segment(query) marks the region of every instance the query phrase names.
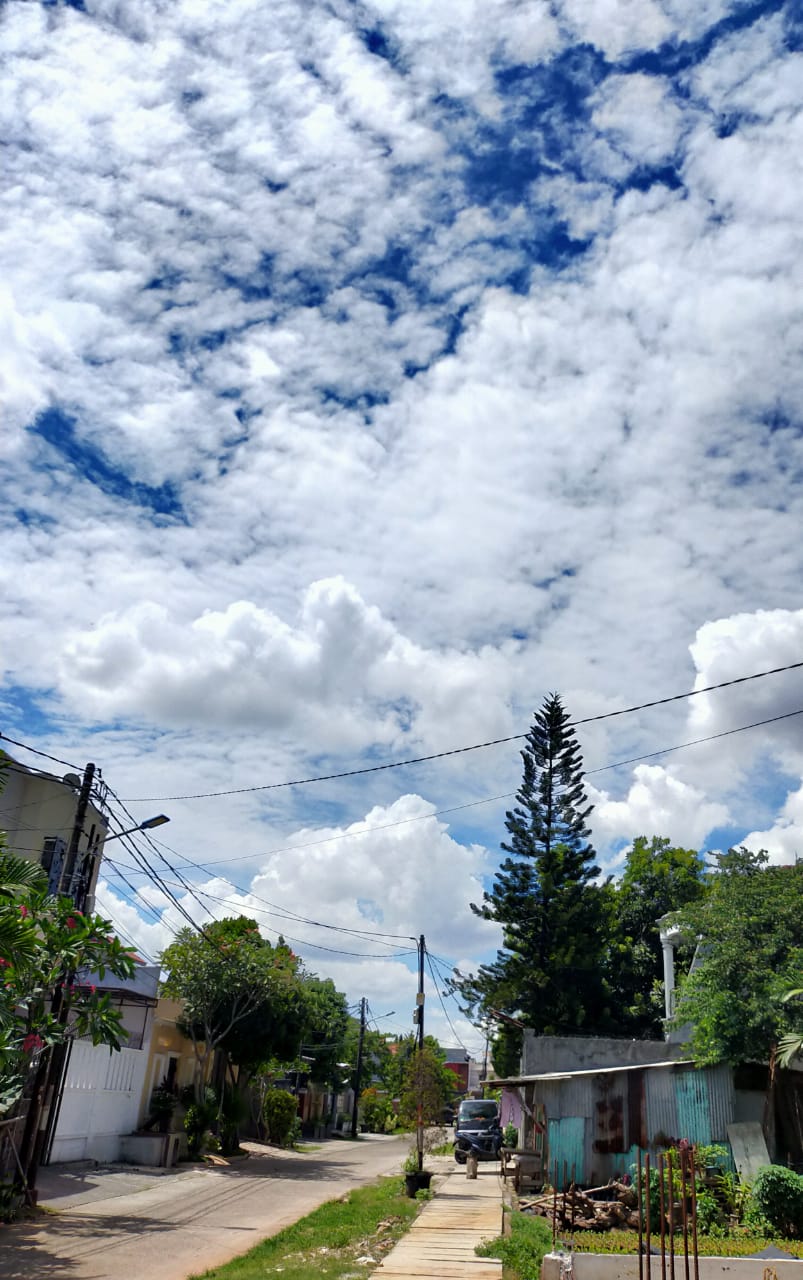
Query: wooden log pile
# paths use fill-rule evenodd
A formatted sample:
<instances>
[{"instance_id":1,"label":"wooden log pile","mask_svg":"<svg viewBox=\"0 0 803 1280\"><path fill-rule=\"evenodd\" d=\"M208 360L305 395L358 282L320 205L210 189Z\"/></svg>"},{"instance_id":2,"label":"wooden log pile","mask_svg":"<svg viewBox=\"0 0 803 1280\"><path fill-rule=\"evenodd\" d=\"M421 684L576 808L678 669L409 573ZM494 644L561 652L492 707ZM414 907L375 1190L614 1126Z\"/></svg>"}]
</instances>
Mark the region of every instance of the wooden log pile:
<instances>
[{"instance_id":1,"label":"wooden log pile","mask_svg":"<svg viewBox=\"0 0 803 1280\"><path fill-rule=\"evenodd\" d=\"M621 1182L612 1181L604 1186L585 1190L571 1186L565 1191L544 1193L532 1199L521 1199L518 1206L521 1210L542 1216L552 1223L557 1232L592 1230L602 1231L614 1228L638 1229L639 1223L637 1188Z\"/></svg>"}]
</instances>

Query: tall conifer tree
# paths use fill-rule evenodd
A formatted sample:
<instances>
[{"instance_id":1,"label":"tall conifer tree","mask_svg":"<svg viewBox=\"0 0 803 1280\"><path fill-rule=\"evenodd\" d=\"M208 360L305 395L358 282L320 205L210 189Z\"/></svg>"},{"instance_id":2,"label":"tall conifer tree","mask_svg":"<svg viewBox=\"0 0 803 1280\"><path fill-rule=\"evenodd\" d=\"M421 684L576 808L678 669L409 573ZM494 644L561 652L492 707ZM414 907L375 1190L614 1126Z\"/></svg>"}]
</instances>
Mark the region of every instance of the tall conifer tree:
<instances>
[{"instance_id":1,"label":"tall conifer tree","mask_svg":"<svg viewBox=\"0 0 803 1280\"><path fill-rule=\"evenodd\" d=\"M497 872L493 886L475 912L503 925L503 946L493 962L467 978L459 974L456 986L469 1006L518 1014L526 1025L545 1035L569 1032L589 1034L606 1030L610 1022L603 976L603 955L609 933L610 895L596 881L599 874L586 823L592 810L584 790L580 749L559 696L552 693L536 713L522 753L523 776L514 808L505 815L509 839L501 846L508 855Z\"/></svg>"}]
</instances>

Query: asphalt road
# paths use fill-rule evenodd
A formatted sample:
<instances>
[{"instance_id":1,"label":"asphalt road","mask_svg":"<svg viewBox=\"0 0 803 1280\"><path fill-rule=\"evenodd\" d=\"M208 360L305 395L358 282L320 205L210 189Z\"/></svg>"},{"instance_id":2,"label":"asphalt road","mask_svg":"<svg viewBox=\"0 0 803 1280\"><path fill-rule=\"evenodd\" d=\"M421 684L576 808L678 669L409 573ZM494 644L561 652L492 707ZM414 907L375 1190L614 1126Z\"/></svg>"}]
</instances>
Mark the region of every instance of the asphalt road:
<instances>
[{"instance_id":1,"label":"asphalt road","mask_svg":"<svg viewBox=\"0 0 803 1280\"><path fill-rule=\"evenodd\" d=\"M39 1182L40 1202L49 1212L45 1217L0 1228L0 1276L5 1280L155 1280L181 1280L236 1257L322 1204L380 1175L399 1172L411 1138L367 1136L356 1143L334 1140L309 1153L278 1152L253 1145L251 1159L223 1168L194 1167L160 1176L117 1167L108 1171L65 1166L42 1170Z\"/></svg>"}]
</instances>

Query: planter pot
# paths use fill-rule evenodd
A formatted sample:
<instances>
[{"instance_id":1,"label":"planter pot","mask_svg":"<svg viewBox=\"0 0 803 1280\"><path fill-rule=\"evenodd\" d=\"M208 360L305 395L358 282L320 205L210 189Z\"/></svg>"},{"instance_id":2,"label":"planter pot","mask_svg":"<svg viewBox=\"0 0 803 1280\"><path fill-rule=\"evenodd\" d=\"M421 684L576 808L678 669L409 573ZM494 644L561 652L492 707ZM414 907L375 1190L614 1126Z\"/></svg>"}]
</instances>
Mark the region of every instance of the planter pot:
<instances>
[{"instance_id":1,"label":"planter pot","mask_svg":"<svg viewBox=\"0 0 803 1280\"><path fill-rule=\"evenodd\" d=\"M419 1190L425 1190L429 1189L432 1176L432 1171L421 1170L405 1174L405 1179L406 1193L409 1198L414 1198Z\"/></svg>"}]
</instances>

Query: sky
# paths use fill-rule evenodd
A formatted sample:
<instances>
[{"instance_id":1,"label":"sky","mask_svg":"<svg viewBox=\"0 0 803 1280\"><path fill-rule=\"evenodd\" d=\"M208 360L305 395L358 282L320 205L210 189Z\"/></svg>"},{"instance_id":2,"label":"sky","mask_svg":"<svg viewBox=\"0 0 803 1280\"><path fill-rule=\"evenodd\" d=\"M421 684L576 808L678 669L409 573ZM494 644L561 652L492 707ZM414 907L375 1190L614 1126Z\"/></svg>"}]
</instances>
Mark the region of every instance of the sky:
<instances>
[{"instance_id":1,"label":"sky","mask_svg":"<svg viewBox=\"0 0 803 1280\"><path fill-rule=\"evenodd\" d=\"M413 938L427 937L427 1029L479 1053L482 1037L442 991L453 964L468 970L495 951L497 927L471 915L498 863L505 811L522 772L517 741L424 763L288 788L273 784L366 768L523 733L546 694L559 691L572 718L583 719L803 660L800 473L803 462L803 140L801 3L656 0L374 0L139 0L7 1L0 14L4 159L0 199L0 536L0 731L79 767L91 759L135 819L170 814L148 853L194 920L246 910L275 938L280 929L311 968L368 1005L384 1030L410 1030L415 991ZM652 753L803 709L803 678L795 671L580 727L599 865L615 874L633 837L656 834L705 851L743 842L784 863L803 851L803 715L667 754ZM97 903L149 957L157 955L184 918L138 870L121 840ZM132 825L114 799L113 823Z\"/></svg>"}]
</instances>

